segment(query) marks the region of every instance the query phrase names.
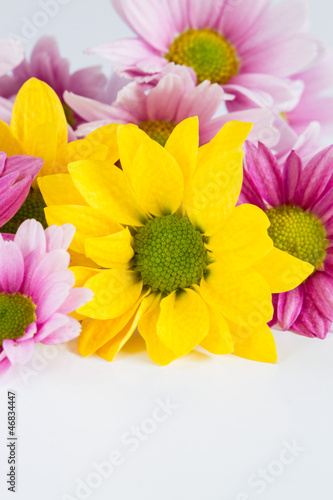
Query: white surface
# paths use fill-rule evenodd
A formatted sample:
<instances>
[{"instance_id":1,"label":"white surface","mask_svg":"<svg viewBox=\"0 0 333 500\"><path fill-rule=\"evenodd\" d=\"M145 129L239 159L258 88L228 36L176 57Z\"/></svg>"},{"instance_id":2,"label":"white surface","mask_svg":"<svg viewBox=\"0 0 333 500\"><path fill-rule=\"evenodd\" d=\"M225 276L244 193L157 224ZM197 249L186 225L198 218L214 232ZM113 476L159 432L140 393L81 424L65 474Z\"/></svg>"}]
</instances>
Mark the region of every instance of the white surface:
<instances>
[{"instance_id":1,"label":"white surface","mask_svg":"<svg viewBox=\"0 0 333 500\"><path fill-rule=\"evenodd\" d=\"M109 455L117 449L122 455L122 463L116 467L112 475L84 497L95 500L307 500L331 498L333 487L332 465L333 427L333 335L325 341L304 338L291 333L275 332L280 362L276 365L260 364L232 356L216 357L195 353L164 368L154 365L149 359L142 344L140 353L130 353L132 343L110 365L96 356L83 360L76 353L75 341L63 348L40 346L34 359L23 373L12 369L0 383L0 495L2 500L70 500L81 498L75 493L78 478L86 483L96 471L93 464L109 460ZM57 34L62 51L72 60L73 69L103 61L98 58L81 55L83 48L132 35L111 9L108 0L70 0L38 35ZM18 492L14 494L6 491L5 476L8 470L6 442L7 390L17 391L18 475ZM9 31L20 34L25 18L30 19L40 9L38 1L16 0L11 2L1 0L0 33L4 37ZM311 0L312 30L333 45L332 18L332 3L327 0ZM143 426L150 434L133 452L130 445L122 442L122 435L135 431L131 426ZM158 401L168 399L178 407L166 420L155 425L148 417L163 418L163 411L157 412ZM295 441L302 449L294 459L287 449ZM268 480L259 483L256 475L269 470Z\"/></svg>"}]
</instances>

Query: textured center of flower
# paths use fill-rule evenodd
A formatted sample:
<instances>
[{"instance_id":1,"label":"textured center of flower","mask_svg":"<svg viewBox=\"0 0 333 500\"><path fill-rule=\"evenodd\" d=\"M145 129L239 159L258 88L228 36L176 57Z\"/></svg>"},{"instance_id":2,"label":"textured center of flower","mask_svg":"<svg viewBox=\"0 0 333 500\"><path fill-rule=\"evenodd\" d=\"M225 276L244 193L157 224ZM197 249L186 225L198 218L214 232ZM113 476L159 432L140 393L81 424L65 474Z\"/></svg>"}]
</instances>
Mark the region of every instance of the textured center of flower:
<instances>
[{"instance_id":1,"label":"textured center of flower","mask_svg":"<svg viewBox=\"0 0 333 500\"><path fill-rule=\"evenodd\" d=\"M176 215L170 215L160 218L156 218L147 222L138 232L135 236L135 270L140 272L144 285L151 287L153 291L170 293L175 290L184 288L194 284L198 284L209 261L208 253L204 245L202 233L196 230L187 217L180 218Z\"/></svg>"},{"instance_id":2,"label":"textured center of flower","mask_svg":"<svg viewBox=\"0 0 333 500\"><path fill-rule=\"evenodd\" d=\"M15 340L25 334L25 329L36 320L35 311L36 307L33 303L30 298L20 294L12 294L0 293L0 347L4 339L13 339Z\"/></svg>"},{"instance_id":3,"label":"textured center of flower","mask_svg":"<svg viewBox=\"0 0 333 500\"><path fill-rule=\"evenodd\" d=\"M236 51L232 45L221 35L214 30L206 28L197 30L191 28L177 37L171 45L168 53L164 56L169 62L173 62L177 64L192 67L196 74L198 84L208 79L211 83L225 84L234 76L238 73L239 67L239 59Z\"/></svg>"},{"instance_id":4,"label":"textured center of flower","mask_svg":"<svg viewBox=\"0 0 333 500\"><path fill-rule=\"evenodd\" d=\"M176 125L174 122L170 122L158 120L156 121L144 121L139 124L139 128L145 132L149 137L157 142L164 147L170 135L174 129Z\"/></svg>"},{"instance_id":5,"label":"textured center of flower","mask_svg":"<svg viewBox=\"0 0 333 500\"><path fill-rule=\"evenodd\" d=\"M268 232L276 247L302 260L310 263L317 269L321 267L325 257L327 245L326 233L324 228L319 219L309 212L303 210L299 207L283 205L279 207L269 209L266 213L271 223Z\"/></svg>"},{"instance_id":6,"label":"textured center of flower","mask_svg":"<svg viewBox=\"0 0 333 500\"><path fill-rule=\"evenodd\" d=\"M42 223L42 224L45 229L47 225L44 213L44 209L46 205L40 192L31 189L25 201L21 207L11 220L6 223L1 229L1 232L15 234L18 228L25 220L30 219L34 219Z\"/></svg>"}]
</instances>

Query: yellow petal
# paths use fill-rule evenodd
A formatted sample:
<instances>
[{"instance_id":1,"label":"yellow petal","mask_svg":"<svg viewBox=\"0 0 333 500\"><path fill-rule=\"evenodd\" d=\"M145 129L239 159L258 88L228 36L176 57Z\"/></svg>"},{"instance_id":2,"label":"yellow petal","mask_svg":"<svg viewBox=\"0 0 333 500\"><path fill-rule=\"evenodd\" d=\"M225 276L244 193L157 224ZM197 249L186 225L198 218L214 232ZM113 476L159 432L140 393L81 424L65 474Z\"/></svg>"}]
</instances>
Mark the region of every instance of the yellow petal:
<instances>
[{"instance_id":1,"label":"yellow petal","mask_svg":"<svg viewBox=\"0 0 333 500\"><path fill-rule=\"evenodd\" d=\"M0 120L0 151L6 152L8 156L24 154L23 150L21 146L12 132L9 126L4 122Z\"/></svg>"},{"instance_id":2,"label":"yellow petal","mask_svg":"<svg viewBox=\"0 0 333 500\"><path fill-rule=\"evenodd\" d=\"M198 167L188 186L184 198L184 207L192 223L208 236L216 233L224 222L226 217L231 214L237 202L241 190L243 175L243 152L240 150L215 157Z\"/></svg>"},{"instance_id":3,"label":"yellow petal","mask_svg":"<svg viewBox=\"0 0 333 500\"><path fill-rule=\"evenodd\" d=\"M85 319L82 324L82 330L78 342L78 349L80 354L85 357L91 355L116 336L126 326L133 316L139 306L139 302L143 299L141 298L124 314L116 318L108 320Z\"/></svg>"},{"instance_id":4,"label":"yellow petal","mask_svg":"<svg viewBox=\"0 0 333 500\"><path fill-rule=\"evenodd\" d=\"M113 319L125 313L133 306L140 296L143 284L138 273L133 271L117 269L104 270L87 281L85 286L94 292L94 296L93 300L78 310L79 313L95 319Z\"/></svg>"},{"instance_id":5,"label":"yellow petal","mask_svg":"<svg viewBox=\"0 0 333 500\"><path fill-rule=\"evenodd\" d=\"M95 269L99 267L96 263L84 256L83 254L75 252L74 251L70 249L69 251L71 259L71 262L70 260L72 266L81 266Z\"/></svg>"},{"instance_id":6,"label":"yellow petal","mask_svg":"<svg viewBox=\"0 0 333 500\"><path fill-rule=\"evenodd\" d=\"M277 361L277 353L274 338L268 326L265 324L257 328L252 329L245 333L243 328L238 325L230 323L229 324L235 343L234 355L256 361L274 363Z\"/></svg>"},{"instance_id":7,"label":"yellow petal","mask_svg":"<svg viewBox=\"0 0 333 500\"><path fill-rule=\"evenodd\" d=\"M155 141L146 136L141 142L140 139L142 132L137 128L135 129L124 126L119 128L118 134L119 140L120 159L124 172L130 181L132 187L137 198L145 210L156 216L162 216L176 212L180 205L182 200L184 185L182 173L175 159L161 146ZM122 154L126 147L132 152L133 146L130 142L132 138L134 142L137 146L135 155L130 156L128 151L124 154L128 158L124 164Z\"/></svg>"},{"instance_id":8,"label":"yellow petal","mask_svg":"<svg viewBox=\"0 0 333 500\"><path fill-rule=\"evenodd\" d=\"M96 144L100 144L108 147L108 153L105 160L113 164L119 159L118 138L117 132L118 130L119 124L110 124L105 126L104 126L97 129L86 136L85 140L92 145Z\"/></svg>"},{"instance_id":9,"label":"yellow petal","mask_svg":"<svg viewBox=\"0 0 333 500\"><path fill-rule=\"evenodd\" d=\"M198 117L193 117L185 120L176 126L166 143L165 148L175 159L182 171L185 185L186 186L188 181L194 173L197 165L199 140L199 124Z\"/></svg>"},{"instance_id":10,"label":"yellow petal","mask_svg":"<svg viewBox=\"0 0 333 500\"><path fill-rule=\"evenodd\" d=\"M163 366L167 365L175 359L178 356L161 341L157 334L157 325L160 314L160 304L161 296L152 294L143 301L143 305L147 307L149 305L148 310L142 315L138 325L138 329L141 335L145 340L148 353L151 359L156 363ZM154 304L150 305L153 298Z\"/></svg>"},{"instance_id":11,"label":"yellow petal","mask_svg":"<svg viewBox=\"0 0 333 500\"><path fill-rule=\"evenodd\" d=\"M58 148L63 148L67 141L68 134L67 131L67 122L63 108L57 94L45 83L33 77L22 86L17 95L13 108L11 124L12 132L23 146L27 155L32 145L31 142L32 138L29 132L39 125L53 123L57 125L57 142Z\"/></svg>"},{"instance_id":12,"label":"yellow petal","mask_svg":"<svg viewBox=\"0 0 333 500\"><path fill-rule=\"evenodd\" d=\"M106 145L98 144L88 140L86 138L84 139L78 140L68 143L64 151L64 160L67 165L73 162L85 159L100 160L105 160L108 154L108 148Z\"/></svg>"},{"instance_id":13,"label":"yellow petal","mask_svg":"<svg viewBox=\"0 0 333 500\"><path fill-rule=\"evenodd\" d=\"M161 302L161 311L157 325L157 334L160 340L165 344L178 356L186 355L196 346L201 343L204 337L208 334L209 328L209 313L202 298L194 291L190 289L185 289L179 292L175 291L166 297Z\"/></svg>"},{"instance_id":14,"label":"yellow petal","mask_svg":"<svg viewBox=\"0 0 333 500\"><path fill-rule=\"evenodd\" d=\"M137 226L143 225L147 221L146 214L134 196L128 181L122 170L106 162L93 160L84 160L70 164L69 168L73 181L82 195L92 207L100 210L114 219L123 224Z\"/></svg>"},{"instance_id":15,"label":"yellow petal","mask_svg":"<svg viewBox=\"0 0 333 500\"><path fill-rule=\"evenodd\" d=\"M268 284L260 274L251 268L238 272L229 270L227 261L224 263L214 263L208 266L206 276L201 280L200 287L200 292L205 300L214 308L218 310L223 316L238 324L249 326L252 328L258 327L270 321L273 315L273 310L271 294Z\"/></svg>"},{"instance_id":16,"label":"yellow petal","mask_svg":"<svg viewBox=\"0 0 333 500\"><path fill-rule=\"evenodd\" d=\"M258 261L272 249L273 243L267 232L270 223L268 218L264 212L254 205L245 204L235 208L218 233L210 238L206 247L214 253L220 260L228 263L228 267L237 270L241 270L249 267Z\"/></svg>"},{"instance_id":17,"label":"yellow petal","mask_svg":"<svg viewBox=\"0 0 333 500\"><path fill-rule=\"evenodd\" d=\"M100 270L87 267L79 266L74 266L69 268L73 273L75 278L75 286L78 287L83 287L90 278L102 271Z\"/></svg>"},{"instance_id":18,"label":"yellow petal","mask_svg":"<svg viewBox=\"0 0 333 500\"><path fill-rule=\"evenodd\" d=\"M133 162L136 155L141 144L146 141L150 140L147 134L140 129L136 125L132 124L118 126L117 133L117 139L119 151L119 157L121 162L122 168L126 174L130 176L133 169Z\"/></svg>"},{"instance_id":19,"label":"yellow petal","mask_svg":"<svg viewBox=\"0 0 333 500\"><path fill-rule=\"evenodd\" d=\"M70 175L71 174L56 174L54 175L46 176L38 178L38 185L45 201L46 205L87 205L86 201L77 189Z\"/></svg>"},{"instance_id":20,"label":"yellow petal","mask_svg":"<svg viewBox=\"0 0 333 500\"><path fill-rule=\"evenodd\" d=\"M57 170L56 158L58 145L58 125L55 123L45 123L45 124L37 126L27 130L26 135L26 142L28 145L27 154L44 159L44 164L38 176L41 176L55 173Z\"/></svg>"},{"instance_id":21,"label":"yellow petal","mask_svg":"<svg viewBox=\"0 0 333 500\"><path fill-rule=\"evenodd\" d=\"M262 259L255 264L255 268L264 278L268 283L272 293L282 293L293 289L300 285L313 271L314 267L308 263L300 260L285 252L273 247L269 253L265 255Z\"/></svg>"},{"instance_id":22,"label":"yellow petal","mask_svg":"<svg viewBox=\"0 0 333 500\"><path fill-rule=\"evenodd\" d=\"M225 319L220 312L206 304L206 306L209 312L210 322L210 328L207 336L202 340L200 344L203 348L212 353L220 355L225 354L232 353L234 349L233 341L231 335L228 325Z\"/></svg>"},{"instance_id":23,"label":"yellow petal","mask_svg":"<svg viewBox=\"0 0 333 500\"><path fill-rule=\"evenodd\" d=\"M97 351L97 354L107 361L113 361L114 358L119 351L130 338L135 330L142 315L144 311L142 304L140 306L123 329L113 338L107 343ZM145 292L144 296L148 294L150 292Z\"/></svg>"},{"instance_id":24,"label":"yellow petal","mask_svg":"<svg viewBox=\"0 0 333 500\"><path fill-rule=\"evenodd\" d=\"M87 257L91 259L102 267L109 268L126 268L134 255L133 244L133 238L128 228L127 228L119 232L105 237L93 238L87 239L85 242L85 252Z\"/></svg>"},{"instance_id":25,"label":"yellow petal","mask_svg":"<svg viewBox=\"0 0 333 500\"><path fill-rule=\"evenodd\" d=\"M199 148L199 157L198 161L199 165L210 161L216 157L221 155L221 152L230 152L234 150L240 149L247 138L252 128L252 124L243 122L231 121L226 123L211 141L207 144Z\"/></svg>"},{"instance_id":26,"label":"yellow petal","mask_svg":"<svg viewBox=\"0 0 333 500\"><path fill-rule=\"evenodd\" d=\"M63 205L61 206L51 206L45 208L45 214L48 225L61 225L65 223L71 223L77 228L72 242L70 248L76 252L84 254L85 250L84 245L86 238L105 236L119 231L123 229L123 227L111 220L108 216L93 208L87 206L67 205Z\"/></svg>"}]
</instances>

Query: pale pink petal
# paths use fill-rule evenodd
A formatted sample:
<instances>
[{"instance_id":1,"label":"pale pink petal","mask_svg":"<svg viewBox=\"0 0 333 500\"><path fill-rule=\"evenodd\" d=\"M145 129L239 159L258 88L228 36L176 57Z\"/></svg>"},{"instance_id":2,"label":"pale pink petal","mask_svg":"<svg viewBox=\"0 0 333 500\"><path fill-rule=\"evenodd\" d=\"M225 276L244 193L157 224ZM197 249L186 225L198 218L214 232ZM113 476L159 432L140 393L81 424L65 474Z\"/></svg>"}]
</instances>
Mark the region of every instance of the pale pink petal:
<instances>
[{"instance_id":1,"label":"pale pink petal","mask_svg":"<svg viewBox=\"0 0 333 500\"><path fill-rule=\"evenodd\" d=\"M43 302L45 296L48 292L54 288L55 284L59 283L65 285L69 286L71 288L75 285L75 280L73 272L67 269L67 270L56 271L50 274L41 281L38 281L38 276L35 282L36 284L35 288L30 285L29 293L34 303L38 304Z\"/></svg>"},{"instance_id":2,"label":"pale pink petal","mask_svg":"<svg viewBox=\"0 0 333 500\"><path fill-rule=\"evenodd\" d=\"M28 362L32 357L34 353L35 343L34 339L29 339L19 343L13 340L9 339L5 339L2 344L4 350L11 364L23 364Z\"/></svg>"},{"instance_id":3,"label":"pale pink petal","mask_svg":"<svg viewBox=\"0 0 333 500\"><path fill-rule=\"evenodd\" d=\"M126 39L120 40L85 50L87 54L95 54L115 62L117 62L124 66L134 66L138 61L147 59L153 56L158 56L159 53L142 40L131 38L133 39Z\"/></svg>"},{"instance_id":4,"label":"pale pink petal","mask_svg":"<svg viewBox=\"0 0 333 500\"><path fill-rule=\"evenodd\" d=\"M68 321L66 325L54 331L48 336L43 339L42 343L47 344L55 344L64 343L78 337L81 331L81 325L78 321L71 317L68 317Z\"/></svg>"},{"instance_id":5,"label":"pale pink petal","mask_svg":"<svg viewBox=\"0 0 333 500\"><path fill-rule=\"evenodd\" d=\"M46 242L45 235L43 227L40 223L33 219L29 219L23 222L17 231L14 241L18 246L21 250L23 257L25 257L38 248L43 254L46 250Z\"/></svg>"},{"instance_id":6,"label":"pale pink petal","mask_svg":"<svg viewBox=\"0 0 333 500\"><path fill-rule=\"evenodd\" d=\"M71 224L68 223L61 226L52 225L45 229L46 246L47 252L51 252L51 251L60 249L67 250L74 236L76 228Z\"/></svg>"},{"instance_id":7,"label":"pale pink petal","mask_svg":"<svg viewBox=\"0 0 333 500\"><path fill-rule=\"evenodd\" d=\"M0 120L8 124L9 126L11 119L13 106L13 102L8 99L5 98L0 96Z\"/></svg>"},{"instance_id":8,"label":"pale pink petal","mask_svg":"<svg viewBox=\"0 0 333 500\"><path fill-rule=\"evenodd\" d=\"M77 95L70 92L64 92L64 99L70 108L82 118L87 121L106 120L112 121L117 120L117 115L114 109L111 105L100 102L99 101Z\"/></svg>"},{"instance_id":9,"label":"pale pink petal","mask_svg":"<svg viewBox=\"0 0 333 500\"><path fill-rule=\"evenodd\" d=\"M70 261L70 257L69 253L62 249L58 249L52 251L48 253L42 258L40 262L36 268L31 280L30 289L38 289L46 278L50 278L55 271L67 271Z\"/></svg>"},{"instance_id":10,"label":"pale pink petal","mask_svg":"<svg viewBox=\"0 0 333 500\"><path fill-rule=\"evenodd\" d=\"M25 51L23 43L16 39L12 38L0 38L0 51L1 55L0 64L0 76L4 75L20 64L24 58Z\"/></svg>"},{"instance_id":11,"label":"pale pink petal","mask_svg":"<svg viewBox=\"0 0 333 500\"><path fill-rule=\"evenodd\" d=\"M36 309L37 325L41 324L48 320L59 308L65 301L68 297L71 286L65 283L56 283L47 289L47 290L40 298Z\"/></svg>"},{"instance_id":12,"label":"pale pink petal","mask_svg":"<svg viewBox=\"0 0 333 500\"><path fill-rule=\"evenodd\" d=\"M23 280L24 272L24 263L22 254L20 250L14 242L8 242L0 247L0 290L6 293L13 294L19 292Z\"/></svg>"},{"instance_id":13,"label":"pale pink petal","mask_svg":"<svg viewBox=\"0 0 333 500\"><path fill-rule=\"evenodd\" d=\"M220 106L225 100L226 96L222 88L216 84L211 85L208 81L205 81L188 91L180 102L179 108L176 117L176 121L179 122L188 117L198 116L200 125L211 119L217 112Z\"/></svg>"},{"instance_id":14,"label":"pale pink petal","mask_svg":"<svg viewBox=\"0 0 333 500\"><path fill-rule=\"evenodd\" d=\"M40 326L37 333L34 338L35 342L41 342L55 331L64 326L69 322L69 316L57 312L51 316L45 323Z\"/></svg>"},{"instance_id":15,"label":"pale pink petal","mask_svg":"<svg viewBox=\"0 0 333 500\"><path fill-rule=\"evenodd\" d=\"M80 287L76 288L73 288L70 292L67 298L65 303L60 307L58 311L59 313L68 314L78 309L84 305L88 302L91 301L94 295L92 291L87 288Z\"/></svg>"},{"instance_id":16,"label":"pale pink petal","mask_svg":"<svg viewBox=\"0 0 333 500\"><path fill-rule=\"evenodd\" d=\"M82 69L77 71L70 76L69 86L69 90L75 94L81 95L81 96L94 99L98 99L102 97L104 88L105 88L107 81L106 77L101 71L101 66L91 67Z\"/></svg>"}]
</instances>

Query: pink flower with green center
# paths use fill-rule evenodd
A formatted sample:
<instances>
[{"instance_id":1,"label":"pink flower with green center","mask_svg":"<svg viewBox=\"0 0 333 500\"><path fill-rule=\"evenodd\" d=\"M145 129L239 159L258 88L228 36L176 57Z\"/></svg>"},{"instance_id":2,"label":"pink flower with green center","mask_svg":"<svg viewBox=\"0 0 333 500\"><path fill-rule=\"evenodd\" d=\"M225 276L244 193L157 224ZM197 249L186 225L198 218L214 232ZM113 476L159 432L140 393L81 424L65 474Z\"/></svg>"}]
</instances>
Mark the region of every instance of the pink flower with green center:
<instances>
[{"instance_id":1,"label":"pink flower with green center","mask_svg":"<svg viewBox=\"0 0 333 500\"><path fill-rule=\"evenodd\" d=\"M69 107L63 102L63 94L67 90L86 97L97 99L102 99L106 84L106 77L103 75L99 66L86 68L72 73L70 72L69 61L60 55L56 40L53 37L43 36L36 44L31 54L30 61L26 59L19 65L14 68L12 74L3 75L0 79L0 95L4 100L0 101L0 118L8 123L10 119L12 103L19 90L25 82L34 77L48 84L57 94L63 104L68 123L72 126L76 124L76 118ZM0 70L1 68L1 61L4 56L3 53L0 57Z\"/></svg>"},{"instance_id":2,"label":"pink flower with green center","mask_svg":"<svg viewBox=\"0 0 333 500\"><path fill-rule=\"evenodd\" d=\"M26 199L30 191L32 182L36 177L43 165L43 159L20 155L7 158L6 152L0 152L0 228L6 232L15 232L9 230L5 225L10 224L10 219L20 210ZM35 202L40 201L34 198ZM39 195L41 200L41 195Z\"/></svg>"},{"instance_id":3,"label":"pink flower with green center","mask_svg":"<svg viewBox=\"0 0 333 500\"><path fill-rule=\"evenodd\" d=\"M243 187L239 202L255 204L265 211L271 223L268 232L273 241L275 247L313 265L316 269L300 286L289 292L273 295L275 312L272 324L277 323L284 330L291 330L309 337L325 338L332 324L333 318L333 146L327 147L314 156L305 166L298 155L293 150L281 166L274 155L262 144L257 147L248 142L246 148Z\"/></svg>"},{"instance_id":4,"label":"pink flower with green center","mask_svg":"<svg viewBox=\"0 0 333 500\"><path fill-rule=\"evenodd\" d=\"M44 230L41 224L34 220L27 220L21 225L12 241L6 241L0 234L0 375L12 365L25 363L33 357L35 343L54 344L65 342L78 336L81 330L81 324L72 317L68 315L91 300L93 295L91 291L86 288L73 288L75 281L73 272L67 269L71 258L67 250L72 240L75 230L74 226L67 224L60 226L51 226Z\"/></svg>"},{"instance_id":5,"label":"pink flower with green center","mask_svg":"<svg viewBox=\"0 0 333 500\"><path fill-rule=\"evenodd\" d=\"M130 83L120 90L116 99L112 104L106 104L66 92L64 96L66 103L87 123L80 125L75 132L80 136L84 136L99 127L112 123L135 124L160 144L164 146L175 126L187 118L198 116L199 123L200 145L208 143L228 121L241 121L255 123L251 135L251 140L257 140L263 128L271 127L270 146L274 146L279 139L278 131L273 127L274 115L270 110L256 108L228 114L225 104L230 97L226 95L221 86L205 81L196 86L196 77L188 72L186 68L172 64L165 68L162 72L162 77L155 87L146 90L142 85L135 82ZM223 114L219 113L220 109Z\"/></svg>"},{"instance_id":6,"label":"pink flower with green center","mask_svg":"<svg viewBox=\"0 0 333 500\"><path fill-rule=\"evenodd\" d=\"M294 95L294 87L288 83L287 79L305 69L316 61L320 51L320 44L306 33L307 9L305 3L297 0L275 4L270 0L241 0L234 2L227 0L207 0L200 2L196 0L129 0L111 0L119 14L137 35L137 38L126 39L114 42L90 50L87 52L98 54L118 63L118 73L144 83L155 82L159 80L163 68L169 63L186 66L196 73L198 83L208 80L223 86L226 91L235 96L240 106L248 107L251 101L251 106L272 107L291 100Z\"/></svg>"}]
</instances>

